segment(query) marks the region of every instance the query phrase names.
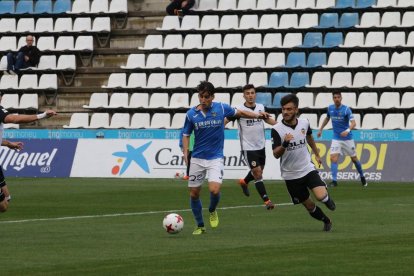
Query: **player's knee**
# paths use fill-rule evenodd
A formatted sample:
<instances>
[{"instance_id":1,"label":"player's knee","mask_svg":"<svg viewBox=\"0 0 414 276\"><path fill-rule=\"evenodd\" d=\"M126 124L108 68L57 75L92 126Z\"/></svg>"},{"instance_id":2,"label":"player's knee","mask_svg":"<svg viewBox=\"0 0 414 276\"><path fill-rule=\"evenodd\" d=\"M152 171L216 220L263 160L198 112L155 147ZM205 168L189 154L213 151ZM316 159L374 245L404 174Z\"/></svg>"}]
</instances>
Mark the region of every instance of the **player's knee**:
<instances>
[{"instance_id":1,"label":"player's knee","mask_svg":"<svg viewBox=\"0 0 414 276\"><path fill-rule=\"evenodd\" d=\"M255 168L253 171L252 169L252 173L254 177L256 180L261 179L262 179L262 175L263 175L262 171L260 167Z\"/></svg>"},{"instance_id":2,"label":"player's knee","mask_svg":"<svg viewBox=\"0 0 414 276\"><path fill-rule=\"evenodd\" d=\"M316 204L312 201L309 199L307 200L306 201L302 203L306 209L310 212L314 210L316 206Z\"/></svg>"},{"instance_id":3,"label":"player's knee","mask_svg":"<svg viewBox=\"0 0 414 276\"><path fill-rule=\"evenodd\" d=\"M7 211L8 207L8 203L7 200L3 199L3 200L0 204L0 212L2 212L2 213Z\"/></svg>"},{"instance_id":4,"label":"player's knee","mask_svg":"<svg viewBox=\"0 0 414 276\"><path fill-rule=\"evenodd\" d=\"M333 162L337 162L338 160L338 156L334 155L331 155L330 157L330 161Z\"/></svg>"}]
</instances>

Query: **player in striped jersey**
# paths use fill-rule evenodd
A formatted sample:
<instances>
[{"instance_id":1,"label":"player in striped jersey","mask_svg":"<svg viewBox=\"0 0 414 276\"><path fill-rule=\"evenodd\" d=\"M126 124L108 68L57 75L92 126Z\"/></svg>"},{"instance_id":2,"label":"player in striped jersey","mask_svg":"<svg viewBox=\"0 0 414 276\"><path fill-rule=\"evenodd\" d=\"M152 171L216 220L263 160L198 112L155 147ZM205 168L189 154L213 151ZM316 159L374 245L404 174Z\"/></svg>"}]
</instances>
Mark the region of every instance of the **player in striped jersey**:
<instances>
[{"instance_id":1,"label":"player in striped jersey","mask_svg":"<svg viewBox=\"0 0 414 276\"><path fill-rule=\"evenodd\" d=\"M280 165L282 178L284 179L289 193L294 204L302 204L308 211L312 217L324 223L323 231L330 231L332 227L332 221L324 213L313 201L310 196L309 190L311 190L316 199L324 203L332 212L336 208L335 204L329 195L325 183L321 178L312 161L307 147L308 143L316 157L316 161L321 165L321 159L312 135L312 131L308 120L297 117L298 112L299 100L297 96L293 94L288 94L281 99L282 112L283 118L282 122L275 125L272 130L272 144L274 157L280 159Z\"/></svg>"}]
</instances>

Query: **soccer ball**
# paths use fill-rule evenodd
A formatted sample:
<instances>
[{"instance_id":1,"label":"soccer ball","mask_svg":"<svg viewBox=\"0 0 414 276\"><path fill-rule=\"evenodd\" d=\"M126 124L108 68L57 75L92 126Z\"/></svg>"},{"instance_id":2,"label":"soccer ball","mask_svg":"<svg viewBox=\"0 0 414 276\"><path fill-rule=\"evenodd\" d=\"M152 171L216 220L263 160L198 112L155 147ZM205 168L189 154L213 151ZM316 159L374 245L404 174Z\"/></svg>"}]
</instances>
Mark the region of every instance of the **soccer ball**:
<instances>
[{"instance_id":1,"label":"soccer ball","mask_svg":"<svg viewBox=\"0 0 414 276\"><path fill-rule=\"evenodd\" d=\"M163 227L166 231L167 233L171 234L175 234L181 232L184 226L184 223L183 218L179 215L175 213L171 213L171 214L166 215L163 220Z\"/></svg>"},{"instance_id":2,"label":"soccer ball","mask_svg":"<svg viewBox=\"0 0 414 276\"><path fill-rule=\"evenodd\" d=\"M185 175L183 171L177 171L175 174L175 179L182 179L184 176Z\"/></svg>"}]
</instances>

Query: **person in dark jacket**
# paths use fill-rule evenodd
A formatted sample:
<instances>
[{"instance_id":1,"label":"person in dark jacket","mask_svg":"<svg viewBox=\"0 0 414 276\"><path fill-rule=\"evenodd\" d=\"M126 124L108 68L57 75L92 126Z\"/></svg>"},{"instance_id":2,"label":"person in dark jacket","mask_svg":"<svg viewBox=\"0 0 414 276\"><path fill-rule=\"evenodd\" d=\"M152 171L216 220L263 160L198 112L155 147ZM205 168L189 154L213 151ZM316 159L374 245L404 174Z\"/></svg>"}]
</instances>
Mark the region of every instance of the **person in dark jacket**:
<instances>
[{"instance_id":1,"label":"person in dark jacket","mask_svg":"<svg viewBox=\"0 0 414 276\"><path fill-rule=\"evenodd\" d=\"M7 54L7 69L10 73L10 71L19 72L19 70L24 68L37 66L39 62L41 53L37 47L33 45L34 40L33 36L29 35L26 38L26 45L20 48L16 54L11 52Z\"/></svg>"},{"instance_id":2,"label":"person in dark jacket","mask_svg":"<svg viewBox=\"0 0 414 276\"><path fill-rule=\"evenodd\" d=\"M190 9L194 6L195 2L195 0L170 0L171 3L167 6L166 10L167 14L172 15L182 16L185 15L190 14Z\"/></svg>"}]
</instances>

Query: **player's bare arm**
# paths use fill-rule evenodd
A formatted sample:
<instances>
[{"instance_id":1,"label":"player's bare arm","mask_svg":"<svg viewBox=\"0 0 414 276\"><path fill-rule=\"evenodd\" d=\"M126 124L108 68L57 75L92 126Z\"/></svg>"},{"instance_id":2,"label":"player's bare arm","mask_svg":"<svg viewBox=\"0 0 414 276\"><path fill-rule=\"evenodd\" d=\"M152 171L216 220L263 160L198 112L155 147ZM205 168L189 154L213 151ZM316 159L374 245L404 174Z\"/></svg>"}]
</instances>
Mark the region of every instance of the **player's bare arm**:
<instances>
[{"instance_id":1,"label":"player's bare arm","mask_svg":"<svg viewBox=\"0 0 414 276\"><path fill-rule=\"evenodd\" d=\"M57 115L56 111L52 110L48 110L40 114L27 115L21 114L10 114L5 117L4 122L5 123L13 123L17 124L24 123L28 123L36 121L41 119L48 118L52 117Z\"/></svg>"},{"instance_id":2,"label":"player's bare arm","mask_svg":"<svg viewBox=\"0 0 414 276\"><path fill-rule=\"evenodd\" d=\"M319 166L321 166L322 163L321 158L319 154L319 151L317 147L312 134L310 134L306 136L306 139L308 144L311 148L315 156L316 161L317 161Z\"/></svg>"},{"instance_id":3,"label":"player's bare arm","mask_svg":"<svg viewBox=\"0 0 414 276\"><path fill-rule=\"evenodd\" d=\"M356 125L356 121L355 120L351 120L350 123L350 124L349 128L344 131L340 134L342 138L343 137L346 137L352 129L354 129Z\"/></svg>"},{"instance_id":4,"label":"player's bare arm","mask_svg":"<svg viewBox=\"0 0 414 276\"><path fill-rule=\"evenodd\" d=\"M23 142L11 142L7 140L2 140L1 145L1 146L5 146L11 149L22 150L24 145Z\"/></svg>"},{"instance_id":5,"label":"player's bare arm","mask_svg":"<svg viewBox=\"0 0 414 276\"><path fill-rule=\"evenodd\" d=\"M322 123L320 128L317 134L318 139L319 138L321 137L323 128L327 125L330 119L329 117L326 117Z\"/></svg>"},{"instance_id":6,"label":"player's bare arm","mask_svg":"<svg viewBox=\"0 0 414 276\"><path fill-rule=\"evenodd\" d=\"M293 135L291 133L287 133L289 134L286 134L282 143L282 144L274 149L273 152L274 157L278 159L279 158L284 154L287 147L288 147L289 143L292 139L294 139Z\"/></svg>"},{"instance_id":7,"label":"player's bare arm","mask_svg":"<svg viewBox=\"0 0 414 276\"><path fill-rule=\"evenodd\" d=\"M276 125L277 123L277 121L273 118L269 116L268 118L264 119L265 122L270 125Z\"/></svg>"},{"instance_id":8,"label":"player's bare arm","mask_svg":"<svg viewBox=\"0 0 414 276\"><path fill-rule=\"evenodd\" d=\"M240 118L240 117L244 118L259 119L266 119L270 117L270 114L266 112L262 112L256 113L244 110L241 110L237 109L237 111L235 115L235 117Z\"/></svg>"},{"instance_id":9,"label":"player's bare arm","mask_svg":"<svg viewBox=\"0 0 414 276\"><path fill-rule=\"evenodd\" d=\"M183 154L184 160L186 165L188 166L188 158L189 148L190 140L190 136L183 135L182 139L183 149Z\"/></svg>"}]
</instances>

